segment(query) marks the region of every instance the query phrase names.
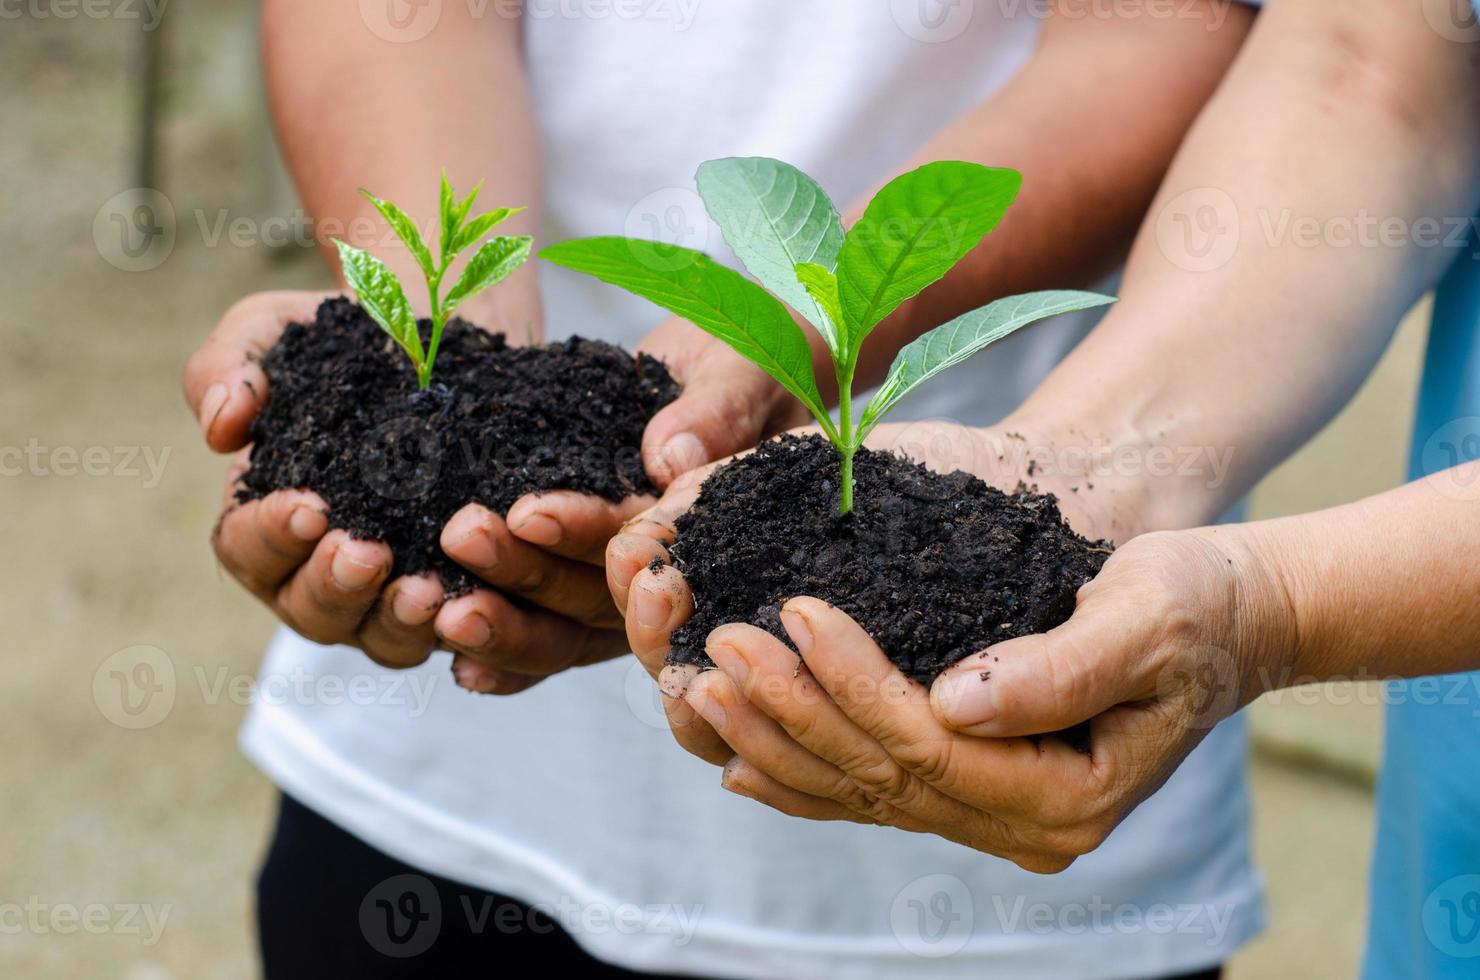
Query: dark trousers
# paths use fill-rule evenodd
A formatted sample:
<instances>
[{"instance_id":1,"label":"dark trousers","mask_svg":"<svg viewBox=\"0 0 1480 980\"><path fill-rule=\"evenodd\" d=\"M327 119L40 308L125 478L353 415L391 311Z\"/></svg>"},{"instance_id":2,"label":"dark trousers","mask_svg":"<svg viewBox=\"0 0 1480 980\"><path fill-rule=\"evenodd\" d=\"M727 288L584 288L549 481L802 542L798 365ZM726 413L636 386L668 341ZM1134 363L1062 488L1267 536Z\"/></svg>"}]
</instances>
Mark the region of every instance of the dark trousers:
<instances>
[{"instance_id":1,"label":"dark trousers","mask_svg":"<svg viewBox=\"0 0 1480 980\"><path fill-rule=\"evenodd\" d=\"M634 978L652 975L632 972L594 959L549 917L517 900L429 874L379 852L288 796L283 797L272 843L258 879L257 910L261 954L266 980L321 980L336 976L360 980L488 978L539 965L541 972L555 977ZM1217 980L1217 970L1184 980Z\"/></svg>"}]
</instances>

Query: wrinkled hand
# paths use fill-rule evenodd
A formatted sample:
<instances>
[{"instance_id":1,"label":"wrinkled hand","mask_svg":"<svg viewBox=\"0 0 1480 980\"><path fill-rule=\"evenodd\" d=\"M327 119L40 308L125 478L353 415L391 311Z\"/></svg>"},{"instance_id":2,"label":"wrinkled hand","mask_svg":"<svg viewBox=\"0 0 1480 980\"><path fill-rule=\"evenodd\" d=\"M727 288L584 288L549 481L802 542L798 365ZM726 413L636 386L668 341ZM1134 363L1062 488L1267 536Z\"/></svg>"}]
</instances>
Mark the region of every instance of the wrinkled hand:
<instances>
[{"instance_id":1,"label":"wrinkled hand","mask_svg":"<svg viewBox=\"0 0 1480 980\"><path fill-rule=\"evenodd\" d=\"M674 736L688 751L717 765L725 765L736 753L684 699L690 680L699 672L692 666L665 667L671 633L692 614L692 597L681 574L672 568L666 546L674 540L674 521L691 506L713 465L688 473L674 482L657 504L634 519L611 543L607 552L607 580L617 607L625 611L628 642L666 694L664 705ZM938 471L967 470L1010 492L1025 478L1059 493L1061 510L1080 532L1095 537L1116 535L1119 527L1116 516L1103 510L1098 496L1074 492L1069 486L1027 477L1021 436L997 430L972 428L944 422L918 422L880 425L866 441L870 449L897 451ZM649 572L653 559L661 560L663 566Z\"/></svg>"}]
</instances>

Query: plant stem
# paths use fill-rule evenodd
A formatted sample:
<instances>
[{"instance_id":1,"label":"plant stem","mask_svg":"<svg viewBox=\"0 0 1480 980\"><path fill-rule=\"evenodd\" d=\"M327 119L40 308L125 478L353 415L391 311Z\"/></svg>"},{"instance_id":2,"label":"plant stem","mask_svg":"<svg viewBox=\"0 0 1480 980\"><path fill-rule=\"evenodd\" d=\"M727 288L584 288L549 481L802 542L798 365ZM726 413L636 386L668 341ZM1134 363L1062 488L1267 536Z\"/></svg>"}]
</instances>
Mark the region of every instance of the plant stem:
<instances>
[{"instance_id":1,"label":"plant stem","mask_svg":"<svg viewBox=\"0 0 1480 980\"><path fill-rule=\"evenodd\" d=\"M419 387L424 390L429 386L433 367L440 344L441 337L445 323L445 315L441 308L439 297L441 283L449 263L446 259L440 265L436 275L428 280L432 329L428 347L422 364L418 365L418 375Z\"/></svg>"},{"instance_id":2,"label":"plant stem","mask_svg":"<svg viewBox=\"0 0 1480 980\"><path fill-rule=\"evenodd\" d=\"M839 419L837 448L841 456L840 513L845 515L852 512L854 487L853 462L857 447L854 443L852 419L851 390L855 366L850 365L838 372L839 396Z\"/></svg>"}]
</instances>

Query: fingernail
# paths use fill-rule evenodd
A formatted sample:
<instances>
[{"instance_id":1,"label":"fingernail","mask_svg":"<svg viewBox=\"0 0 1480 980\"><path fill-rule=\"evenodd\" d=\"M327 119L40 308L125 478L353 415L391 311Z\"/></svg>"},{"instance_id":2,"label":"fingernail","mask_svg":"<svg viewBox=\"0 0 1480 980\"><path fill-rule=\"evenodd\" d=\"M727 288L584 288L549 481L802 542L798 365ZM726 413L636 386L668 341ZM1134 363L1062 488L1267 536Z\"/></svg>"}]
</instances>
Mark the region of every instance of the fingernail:
<instances>
[{"instance_id":1,"label":"fingernail","mask_svg":"<svg viewBox=\"0 0 1480 980\"><path fill-rule=\"evenodd\" d=\"M931 693L939 708L943 720L957 728L986 724L994 720L998 713L997 685L991 681L989 671L968 670L949 673L941 676L933 686Z\"/></svg>"},{"instance_id":2,"label":"fingernail","mask_svg":"<svg viewBox=\"0 0 1480 980\"><path fill-rule=\"evenodd\" d=\"M703 444L694 434L686 432L674 436L659 450L658 467L667 473L670 481L708 462L708 453Z\"/></svg>"},{"instance_id":3,"label":"fingernail","mask_svg":"<svg viewBox=\"0 0 1480 980\"><path fill-rule=\"evenodd\" d=\"M706 651L714 662L743 690L748 690L748 682L751 666L738 649L727 644L712 643L707 645Z\"/></svg>"},{"instance_id":4,"label":"fingernail","mask_svg":"<svg viewBox=\"0 0 1480 980\"><path fill-rule=\"evenodd\" d=\"M704 689L691 687L683 699L702 718L707 722L717 731L722 731L726 723L727 717L723 704Z\"/></svg>"},{"instance_id":5,"label":"fingernail","mask_svg":"<svg viewBox=\"0 0 1480 980\"><path fill-rule=\"evenodd\" d=\"M289 518L289 529L294 536L305 542L315 541L322 537L327 528L327 516L321 511L306 504L295 507Z\"/></svg>"},{"instance_id":6,"label":"fingernail","mask_svg":"<svg viewBox=\"0 0 1480 980\"><path fill-rule=\"evenodd\" d=\"M639 625L649 630L660 630L666 627L672 615L672 605L667 596L651 591L645 587L638 586L633 592L634 612Z\"/></svg>"},{"instance_id":7,"label":"fingernail","mask_svg":"<svg viewBox=\"0 0 1480 980\"><path fill-rule=\"evenodd\" d=\"M803 615L784 607L780 613L780 618L785 629L799 652L804 658L810 653L814 643L814 639L809 623Z\"/></svg>"},{"instance_id":8,"label":"fingernail","mask_svg":"<svg viewBox=\"0 0 1480 980\"><path fill-rule=\"evenodd\" d=\"M542 513L536 513L528 516L511 529L521 539L542 547L551 547L560 543L564 536L563 528L554 518Z\"/></svg>"},{"instance_id":9,"label":"fingernail","mask_svg":"<svg viewBox=\"0 0 1480 980\"><path fill-rule=\"evenodd\" d=\"M481 527L468 533L453 549L457 554L460 561L481 570L492 570L498 565L498 550L491 535Z\"/></svg>"},{"instance_id":10,"label":"fingernail","mask_svg":"<svg viewBox=\"0 0 1480 980\"><path fill-rule=\"evenodd\" d=\"M474 693L485 694L492 694L496 692L503 680L503 673L495 669L488 668L466 657L454 657L452 668L456 683L461 687Z\"/></svg>"},{"instance_id":11,"label":"fingernail","mask_svg":"<svg viewBox=\"0 0 1480 980\"><path fill-rule=\"evenodd\" d=\"M398 590L392 602L392 612L397 621L406 626L413 627L421 626L431 621L438 610L434 607L429 608L415 599L404 590Z\"/></svg>"},{"instance_id":12,"label":"fingernail","mask_svg":"<svg viewBox=\"0 0 1480 980\"><path fill-rule=\"evenodd\" d=\"M229 388L224 382L217 382L210 386L202 400L199 421L203 435L209 437L212 428L217 418L229 399Z\"/></svg>"},{"instance_id":13,"label":"fingernail","mask_svg":"<svg viewBox=\"0 0 1480 980\"><path fill-rule=\"evenodd\" d=\"M469 613L463 619L455 631L456 635L453 639L458 645L470 649L481 649L487 646L491 641L493 633L491 625L485 617L477 613Z\"/></svg>"},{"instance_id":14,"label":"fingernail","mask_svg":"<svg viewBox=\"0 0 1480 980\"><path fill-rule=\"evenodd\" d=\"M383 566L379 563L367 563L356 558L351 547L346 546L339 549L334 556L331 566L332 577L340 589L346 591L356 591L364 588L380 574Z\"/></svg>"}]
</instances>

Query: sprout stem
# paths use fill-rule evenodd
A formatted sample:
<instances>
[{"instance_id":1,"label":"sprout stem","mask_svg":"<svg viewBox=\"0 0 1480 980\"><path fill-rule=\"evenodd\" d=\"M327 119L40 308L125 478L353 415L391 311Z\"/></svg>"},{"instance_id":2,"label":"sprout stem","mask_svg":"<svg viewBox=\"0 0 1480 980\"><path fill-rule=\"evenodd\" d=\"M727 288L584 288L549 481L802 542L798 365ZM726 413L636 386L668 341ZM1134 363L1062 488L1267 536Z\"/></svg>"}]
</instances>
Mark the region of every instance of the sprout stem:
<instances>
[{"instance_id":1,"label":"sprout stem","mask_svg":"<svg viewBox=\"0 0 1480 980\"><path fill-rule=\"evenodd\" d=\"M841 455L840 514L846 515L852 512L854 489L853 463L856 450L852 420L851 389L856 366L850 364L838 372L839 394L839 419L838 434L835 446Z\"/></svg>"}]
</instances>

